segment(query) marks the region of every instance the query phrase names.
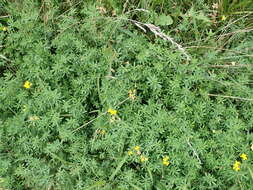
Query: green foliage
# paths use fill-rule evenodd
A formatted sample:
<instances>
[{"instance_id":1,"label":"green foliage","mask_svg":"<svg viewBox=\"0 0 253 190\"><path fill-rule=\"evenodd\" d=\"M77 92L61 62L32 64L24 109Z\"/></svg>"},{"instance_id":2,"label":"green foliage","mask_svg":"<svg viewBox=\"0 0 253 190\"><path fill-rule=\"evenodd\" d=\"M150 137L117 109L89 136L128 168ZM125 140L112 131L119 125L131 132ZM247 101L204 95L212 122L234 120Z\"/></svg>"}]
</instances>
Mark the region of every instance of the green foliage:
<instances>
[{"instance_id":1,"label":"green foliage","mask_svg":"<svg viewBox=\"0 0 253 190\"><path fill-rule=\"evenodd\" d=\"M1 4L0 19L0 177L0 189L50 189L54 190L85 189L121 190L134 189L159 189L250 189L253 185L253 153L250 148L253 143L253 120L252 57L250 53L253 45L252 31L243 31L246 22L232 22L228 19L221 22L219 14L214 22L209 14L212 4L201 0L193 1L167 1L163 0L147 1L79 1L75 0L57 1L14 1L5 1ZM169 42L160 38L145 27L146 33L129 19L158 25L163 33L171 37L184 48L187 54L191 55L191 61L187 60L180 50ZM241 162L240 171L233 170L233 165L236 160ZM245 161L239 156L244 152L249 158ZM165 156L169 156L168 165L163 160ZM116 110L117 114L109 113L108 109ZM30 87L23 86L27 80Z\"/></svg>"},{"instance_id":2,"label":"green foliage","mask_svg":"<svg viewBox=\"0 0 253 190\"><path fill-rule=\"evenodd\" d=\"M172 18L169 16L163 14L159 16L156 20L156 25L164 26L169 25L171 25L173 22Z\"/></svg>"},{"instance_id":3,"label":"green foliage","mask_svg":"<svg viewBox=\"0 0 253 190\"><path fill-rule=\"evenodd\" d=\"M241 1L235 0L222 0L220 4L220 9L223 13L228 14L232 14L237 13L243 11L251 11L253 7L252 2L253 1L247 0L239 0Z\"/></svg>"}]
</instances>

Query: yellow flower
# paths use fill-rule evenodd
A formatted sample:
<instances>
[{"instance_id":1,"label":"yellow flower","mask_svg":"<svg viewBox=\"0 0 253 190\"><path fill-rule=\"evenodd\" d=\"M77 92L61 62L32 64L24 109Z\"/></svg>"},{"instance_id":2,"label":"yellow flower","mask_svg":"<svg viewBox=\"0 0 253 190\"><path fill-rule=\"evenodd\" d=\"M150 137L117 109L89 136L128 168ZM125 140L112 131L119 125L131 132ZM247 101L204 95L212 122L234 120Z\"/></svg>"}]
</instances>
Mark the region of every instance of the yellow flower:
<instances>
[{"instance_id":1,"label":"yellow flower","mask_svg":"<svg viewBox=\"0 0 253 190\"><path fill-rule=\"evenodd\" d=\"M171 163L169 161L163 161L163 165L167 166Z\"/></svg>"},{"instance_id":2,"label":"yellow flower","mask_svg":"<svg viewBox=\"0 0 253 190\"><path fill-rule=\"evenodd\" d=\"M235 161L234 165L233 166L233 170L238 171L240 170L240 165L242 164L238 161Z\"/></svg>"},{"instance_id":3,"label":"yellow flower","mask_svg":"<svg viewBox=\"0 0 253 190\"><path fill-rule=\"evenodd\" d=\"M129 150L128 153L129 156L133 155L133 151Z\"/></svg>"},{"instance_id":4,"label":"yellow flower","mask_svg":"<svg viewBox=\"0 0 253 190\"><path fill-rule=\"evenodd\" d=\"M166 156L164 157L163 157L162 161L163 165L168 166L170 164L169 159L169 158L170 157Z\"/></svg>"},{"instance_id":5,"label":"yellow flower","mask_svg":"<svg viewBox=\"0 0 253 190\"><path fill-rule=\"evenodd\" d=\"M34 121L39 120L39 117L37 116L30 116L29 119L29 121Z\"/></svg>"},{"instance_id":6,"label":"yellow flower","mask_svg":"<svg viewBox=\"0 0 253 190\"><path fill-rule=\"evenodd\" d=\"M134 88L133 90L129 90L128 93L129 98L133 100L136 98L136 90Z\"/></svg>"},{"instance_id":7,"label":"yellow flower","mask_svg":"<svg viewBox=\"0 0 253 190\"><path fill-rule=\"evenodd\" d=\"M101 135L105 135L106 133L106 131L105 130L101 130L100 133Z\"/></svg>"},{"instance_id":8,"label":"yellow flower","mask_svg":"<svg viewBox=\"0 0 253 190\"><path fill-rule=\"evenodd\" d=\"M134 149L136 151L140 151L140 146L135 146Z\"/></svg>"},{"instance_id":9,"label":"yellow flower","mask_svg":"<svg viewBox=\"0 0 253 190\"><path fill-rule=\"evenodd\" d=\"M32 85L32 83L28 81L26 81L23 86L24 88L29 89Z\"/></svg>"},{"instance_id":10,"label":"yellow flower","mask_svg":"<svg viewBox=\"0 0 253 190\"><path fill-rule=\"evenodd\" d=\"M166 155L164 158L163 156L163 161L168 161L169 159L168 155L167 157Z\"/></svg>"},{"instance_id":11,"label":"yellow flower","mask_svg":"<svg viewBox=\"0 0 253 190\"><path fill-rule=\"evenodd\" d=\"M107 112L111 114L112 115L116 115L117 114L117 110L116 110L109 108Z\"/></svg>"},{"instance_id":12,"label":"yellow flower","mask_svg":"<svg viewBox=\"0 0 253 190\"><path fill-rule=\"evenodd\" d=\"M140 161L143 162L144 162L148 161L148 158L142 155L140 157Z\"/></svg>"},{"instance_id":13,"label":"yellow flower","mask_svg":"<svg viewBox=\"0 0 253 190\"><path fill-rule=\"evenodd\" d=\"M7 31L7 27L2 27L2 31Z\"/></svg>"},{"instance_id":14,"label":"yellow flower","mask_svg":"<svg viewBox=\"0 0 253 190\"><path fill-rule=\"evenodd\" d=\"M224 15L222 15L221 20L224 21L228 18Z\"/></svg>"},{"instance_id":15,"label":"yellow flower","mask_svg":"<svg viewBox=\"0 0 253 190\"><path fill-rule=\"evenodd\" d=\"M241 160L247 160L248 158L246 154L244 153L239 156L243 159Z\"/></svg>"},{"instance_id":16,"label":"yellow flower","mask_svg":"<svg viewBox=\"0 0 253 190\"><path fill-rule=\"evenodd\" d=\"M253 151L253 143L251 146L251 150Z\"/></svg>"}]
</instances>

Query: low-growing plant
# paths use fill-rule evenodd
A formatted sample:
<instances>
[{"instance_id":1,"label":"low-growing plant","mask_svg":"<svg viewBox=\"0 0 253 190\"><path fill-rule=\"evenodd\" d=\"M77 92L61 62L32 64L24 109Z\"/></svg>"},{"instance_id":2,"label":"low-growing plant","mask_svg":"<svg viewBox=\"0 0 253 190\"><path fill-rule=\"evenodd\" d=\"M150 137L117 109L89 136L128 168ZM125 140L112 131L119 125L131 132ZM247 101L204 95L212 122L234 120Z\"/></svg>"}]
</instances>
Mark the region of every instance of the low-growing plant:
<instances>
[{"instance_id":1,"label":"low-growing plant","mask_svg":"<svg viewBox=\"0 0 253 190\"><path fill-rule=\"evenodd\" d=\"M14 1L2 1L0 13L0 172L0 189L28 190L33 189L57 190L84 189L122 190L135 189L151 190L180 189L251 189L253 185L253 127L252 110L253 106L252 85L252 30L243 28L249 23L234 22L231 17L222 20L220 13L214 16L213 2L195 1L120 1L78 1L74 0L60 1Z\"/></svg>"}]
</instances>

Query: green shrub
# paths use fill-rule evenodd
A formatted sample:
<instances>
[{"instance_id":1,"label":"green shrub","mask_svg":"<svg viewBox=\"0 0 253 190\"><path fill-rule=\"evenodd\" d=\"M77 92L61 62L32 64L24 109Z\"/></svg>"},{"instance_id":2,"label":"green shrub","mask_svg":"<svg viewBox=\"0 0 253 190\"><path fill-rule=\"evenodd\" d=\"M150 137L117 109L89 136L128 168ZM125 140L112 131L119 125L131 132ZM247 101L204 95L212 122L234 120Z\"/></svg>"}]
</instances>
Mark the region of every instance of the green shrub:
<instances>
[{"instance_id":1,"label":"green shrub","mask_svg":"<svg viewBox=\"0 0 253 190\"><path fill-rule=\"evenodd\" d=\"M0 45L0 138L0 187L4 189L105 189L161 189L250 189L253 184L252 150L250 148L253 142L252 92L252 57L250 50L253 44L252 32L237 32L244 23L234 23L226 30L227 20L213 24L207 13L211 5L199 0L192 5L192 1L177 1L177 12L173 14L172 1L163 1L130 1L124 5L123 1L86 2L72 1L3 1L1 14L9 16L1 18ZM146 28L147 32L143 32L140 27L126 19L133 19L143 23L156 23L158 18L167 20L170 16L173 23L162 20L157 23L165 34L170 36L185 49L186 53L192 56L190 62L175 45L161 39ZM130 12L133 8L146 8L150 13ZM236 166L235 161L241 161ZM162 6L158 9L160 2Z\"/></svg>"}]
</instances>

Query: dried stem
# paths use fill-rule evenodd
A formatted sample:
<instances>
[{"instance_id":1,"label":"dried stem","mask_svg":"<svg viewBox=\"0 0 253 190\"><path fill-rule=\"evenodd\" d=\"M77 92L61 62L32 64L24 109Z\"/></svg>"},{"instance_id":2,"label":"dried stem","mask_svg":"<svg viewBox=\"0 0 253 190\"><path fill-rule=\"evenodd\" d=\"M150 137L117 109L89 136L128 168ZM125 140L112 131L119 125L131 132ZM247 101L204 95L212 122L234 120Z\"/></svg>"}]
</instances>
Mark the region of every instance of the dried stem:
<instances>
[{"instance_id":1,"label":"dried stem","mask_svg":"<svg viewBox=\"0 0 253 190\"><path fill-rule=\"evenodd\" d=\"M1 58L7 61L11 62L11 60L7 58L3 55L0 54L0 58Z\"/></svg>"},{"instance_id":2,"label":"dried stem","mask_svg":"<svg viewBox=\"0 0 253 190\"><path fill-rule=\"evenodd\" d=\"M233 53L244 54L250 57L251 56L253 56L253 55L247 54L247 52L232 50L225 48L216 47L210 46L189 46L187 47L183 47L186 49L201 48L212 49L222 51L232 52ZM247 51L249 51L252 49L247 49Z\"/></svg>"},{"instance_id":3,"label":"dried stem","mask_svg":"<svg viewBox=\"0 0 253 190\"><path fill-rule=\"evenodd\" d=\"M158 36L164 40L167 41L171 42L173 45L177 47L177 49L183 53L184 54L188 61L191 60L190 56L187 54L185 50L181 45L174 41L174 39L173 39L167 35L163 33L159 27L152 24L143 23L135 20L129 19L125 19L133 23L139 28L145 32L146 32L146 29L143 27L147 27L151 32L157 36Z\"/></svg>"},{"instance_id":4,"label":"dried stem","mask_svg":"<svg viewBox=\"0 0 253 190\"><path fill-rule=\"evenodd\" d=\"M107 114L107 110L106 112L104 112L95 118L82 125L78 128L72 131L72 133L73 133L88 125L96 120L106 114ZM129 97L125 99L117 104L115 107L117 107L122 104L129 99Z\"/></svg>"},{"instance_id":5,"label":"dried stem","mask_svg":"<svg viewBox=\"0 0 253 190\"><path fill-rule=\"evenodd\" d=\"M233 32L228 33L220 35L219 38L226 36L227 36L239 33L244 33L252 31L253 29L252 27L249 27L249 28L237 30Z\"/></svg>"},{"instance_id":6,"label":"dried stem","mask_svg":"<svg viewBox=\"0 0 253 190\"><path fill-rule=\"evenodd\" d=\"M105 112L103 113L97 117L82 125L78 128L72 131L73 132L75 132L86 126L94 121L107 113L108 112Z\"/></svg>"},{"instance_id":7,"label":"dried stem","mask_svg":"<svg viewBox=\"0 0 253 190\"><path fill-rule=\"evenodd\" d=\"M253 12L251 12L241 17L236 20L235 20L224 27L222 30L225 30L226 29L233 24L234 24L239 21L244 19L246 17L252 14Z\"/></svg>"},{"instance_id":8,"label":"dried stem","mask_svg":"<svg viewBox=\"0 0 253 190\"><path fill-rule=\"evenodd\" d=\"M200 165L201 163L202 165L202 162L199 157L198 154L191 144L189 140L189 138L186 139L187 143L192 150L194 155L195 155Z\"/></svg>"},{"instance_id":9,"label":"dried stem","mask_svg":"<svg viewBox=\"0 0 253 190\"><path fill-rule=\"evenodd\" d=\"M9 15L2 15L4 16L0 16L0 18L7 18L11 16Z\"/></svg>"},{"instance_id":10,"label":"dried stem","mask_svg":"<svg viewBox=\"0 0 253 190\"><path fill-rule=\"evenodd\" d=\"M151 12L145 9L140 8L139 10L138 8L136 9L131 10L125 13L128 14L135 11L139 11L140 13L140 11L148 13L149 13Z\"/></svg>"},{"instance_id":11,"label":"dried stem","mask_svg":"<svg viewBox=\"0 0 253 190\"><path fill-rule=\"evenodd\" d=\"M221 95L215 94L208 94L208 96L220 97L233 99L240 100L249 101L253 101L253 99L247 98L238 97L234 96Z\"/></svg>"},{"instance_id":12,"label":"dried stem","mask_svg":"<svg viewBox=\"0 0 253 190\"><path fill-rule=\"evenodd\" d=\"M249 67L253 67L253 64L240 64L236 65L212 65L208 67L215 68L242 68Z\"/></svg>"},{"instance_id":13,"label":"dried stem","mask_svg":"<svg viewBox=\"0 0 253 190\"><path fill-rule=\"evenodd\" d=\"M124 13L127 7L127 5L129 2L129 0L126 0L126 1L123 6L123 10L122 13Z\"/></svg>"}]
</instances>

